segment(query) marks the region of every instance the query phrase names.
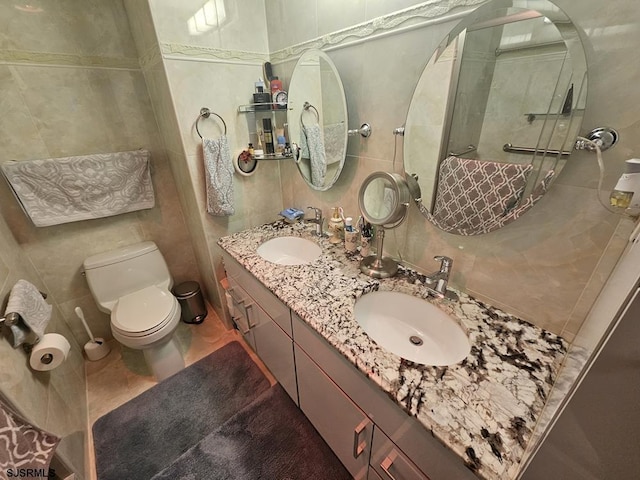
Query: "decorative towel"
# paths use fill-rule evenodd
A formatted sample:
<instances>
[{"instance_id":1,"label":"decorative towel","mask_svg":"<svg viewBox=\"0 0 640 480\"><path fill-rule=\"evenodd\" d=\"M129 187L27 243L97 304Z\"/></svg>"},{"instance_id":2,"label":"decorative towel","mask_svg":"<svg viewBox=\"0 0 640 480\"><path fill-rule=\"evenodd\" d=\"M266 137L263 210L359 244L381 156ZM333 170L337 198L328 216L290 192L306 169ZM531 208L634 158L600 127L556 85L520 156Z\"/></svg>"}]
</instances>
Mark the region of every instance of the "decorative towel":
<instances>
[{"instance_id":1,"label":"decorative towel","mask_svg":"<svg viewBox=\"0 0 640 480\"><path fill-rule=\"evenodd\" d=\"M315 186L320 187L324 186L327 168L326 154L320 125L316 123L302 126L301 145L301 158L310 158L311 174L311 183Z\"/></svg>"},{"instance_id":2,"label":"decorative towel","mask_svg":"<svg viewBox=\"0 0 640 480\"><path fill-rule=\"evenodd\" d=\"M324 134L324 140L326 156L326 161L327 165L341 162L345 157L345 127L343 122L326 125L323 126Z\"/></svg>"},{"instance_id":3,"label":"decorative towel","mask_svg":"<svg viewBox=\"0 0 640 480\"><path fill-rule=\"evenodd\" d=\"M4 403L0 401L0 478L6 478L12 476L19 477L21 472L29 469L38 470L46 475L34 475L29 478L41 478L48 477L49 466L54 454L55 450L61 439L34 426L16 414Z\"/></svg>"},{"instance_id":4,"label":"decorative towel","mask_svg":"<svg viewBox=\"0 0 640 480\"><path fill-rule=\"evenodd\" d=\"M33 343L40 340L44 333L47 325L50 320L52 311L52 306L47 304L39 290L34 285L27 281L21 279L12 287L6 309L5 314L12 313L18 313L25 325L12 325L10 328L13 335L13 347L16 348L25 341L31 331L35 337Z\"/></svg>"},{"instance_id":5,"label":"decorative towel","mask_svg":"<svg viewBox=\"0 0 640 480\"><path fill-rule=\"evenodd\" d=\"M39 160L7 162L1 165L2 171L23 209L37 227L41 227L77 221L111 216L154 207L155 203L149 165L150 155L147 150L133 151Z\"/></svg>"},{"instance_id":6,"label":"decorative towel","mask_svg":"<svg viewBox=\"0 0 640 480\"><path fill-rule=\"evenodd\" d=\"M441 162L433 217L436 223L448 231L454 231L464 235L480 233L486 233L487 226L497 224L512 210L518 206L526 186L528 177L534 167L529 164L516 164L467 159L450 156Z\"/></svg>"},{"instance_id":7,"label":"decorative towel","mask_svg":"<svg viewBox=\"0 0 640 480\"><path fill-rule=\"evenodd\" d=\"M207 205L207 213L216 216L229 216L235 213L234 207L233 188L233 175L234 169L226 135L222 135L219 139L212 139L204 138L202 144L205 169Z\"/></svg>"}]
</instances>

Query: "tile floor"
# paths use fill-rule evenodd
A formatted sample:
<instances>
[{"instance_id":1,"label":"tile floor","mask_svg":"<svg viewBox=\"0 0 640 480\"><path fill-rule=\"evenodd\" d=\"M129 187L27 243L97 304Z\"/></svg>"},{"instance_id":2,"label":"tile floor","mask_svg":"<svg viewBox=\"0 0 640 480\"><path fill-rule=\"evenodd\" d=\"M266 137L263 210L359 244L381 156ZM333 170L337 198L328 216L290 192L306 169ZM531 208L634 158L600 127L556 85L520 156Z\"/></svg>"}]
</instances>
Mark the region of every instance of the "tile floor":
<instances>
[{"instance_id":1,"label":"tile floor","mask_svg":"<svg viewBox=\"0 0 640 480\"><path fill-rule=\"evenodd\" d=\"M89 435L91 435L91 427L97 419L155 385L156 382L146 364L142 352L124 347L114 340L110 342L112 350L105 358L95 362L86 362L88 397ZM208 306L208 315L201 325L180 324L175 334L181 344L186 366L190 365L232 341L240 341L253 359L263 371L273 385L275 379L254 353L244 342L240 334L235 330L227 330L212 308ZM90 480L96 480L92 438L91 437L88 457L91 475Z\"/></svg>"}]
</instances>

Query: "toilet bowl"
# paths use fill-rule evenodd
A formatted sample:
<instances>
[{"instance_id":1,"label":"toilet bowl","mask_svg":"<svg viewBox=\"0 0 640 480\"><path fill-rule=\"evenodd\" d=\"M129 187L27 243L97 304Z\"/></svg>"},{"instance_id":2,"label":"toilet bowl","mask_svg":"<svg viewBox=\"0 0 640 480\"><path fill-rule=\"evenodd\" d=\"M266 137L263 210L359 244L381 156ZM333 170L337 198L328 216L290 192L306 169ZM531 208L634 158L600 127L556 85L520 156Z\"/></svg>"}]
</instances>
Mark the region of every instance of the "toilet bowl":
<instances>
[{"instance_id":1,"label":"toilet bowl","mask_svg":"<svg viewBox=\"0 0 640 480\"><path fill-rule=\"evenodd\" d=\"M84 270L90 289L99 309L110 314L110 324L112 333L115 339L124 346L142 351L148 365L159 382L184 368L184 361L179 346L174 337L174 333L179 324L181 311L179 303L169 290L173 283L164 259L154 242L144 242L87 258L84 263Z\"/></svg>"}]
</instances>

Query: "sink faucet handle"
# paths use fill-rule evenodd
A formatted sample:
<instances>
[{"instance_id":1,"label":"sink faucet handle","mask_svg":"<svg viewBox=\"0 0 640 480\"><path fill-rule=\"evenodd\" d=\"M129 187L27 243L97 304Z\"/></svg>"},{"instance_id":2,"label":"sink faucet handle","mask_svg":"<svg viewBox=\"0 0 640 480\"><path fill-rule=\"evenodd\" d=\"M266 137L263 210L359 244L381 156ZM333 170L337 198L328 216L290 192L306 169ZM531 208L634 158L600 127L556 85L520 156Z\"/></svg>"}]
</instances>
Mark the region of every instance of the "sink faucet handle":
<instances>
[{"instance_id":1,"label":"sink faucet handle","mask_svg":"<svg viewBox=\"0 0 640 480\"><path fill-rule=\"evenodd\" d=\"M320 208L309 206L307 209L316 211L315 212L315 219L318 220L322 218L322 211Z\"/></svg>"},{"instance_id":2,"label":"sink faucet handle","mask_svg":"<svg viewBox=\"0 0 640 480\"><path fill-rule=\"evenodd\" d=\"M436 256L435 255L434 260L439 261L441 262L440 271L441 272L448 272L450 271L452 267L453 261L454 260L449 257L445 256Z\"/></svg>"}]
</instances>

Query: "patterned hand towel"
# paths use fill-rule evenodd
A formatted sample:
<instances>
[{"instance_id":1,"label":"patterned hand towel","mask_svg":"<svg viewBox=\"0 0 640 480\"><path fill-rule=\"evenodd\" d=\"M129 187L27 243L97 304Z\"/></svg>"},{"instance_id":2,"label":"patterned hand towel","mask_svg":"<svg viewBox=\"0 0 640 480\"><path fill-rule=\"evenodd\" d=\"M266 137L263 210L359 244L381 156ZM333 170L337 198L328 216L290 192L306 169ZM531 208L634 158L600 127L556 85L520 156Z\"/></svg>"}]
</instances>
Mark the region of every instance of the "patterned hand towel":
<instances>
[{"instance_id":1,"label":"patterned hand towel","mask_svg":"<svg viewBox=\"0 0 640 480\"><path fill-rule=\"evenodd\" d=\"M7 162L1 165L1 169L25 213L37 227L41 227L77 221L111 216L138 210L154 208L155 202L149 167L150 153L144 150L89 155L51 159Z\"/></svg>"},{"instance_id":2,"label":"patterned hand towel","mask_svg":"<svg viewBox=\"0 0 640 480\"><path fill-rule=\"evenodd\" d=\"M7 305L5 315L9 313L18 313L29 331L22 325L12 325L10 328L13 335L13 347L16 348L24 342L31 331L36 338L32 340L39 340L44 334L47 325L50 320L52 311L52 306L47 304L39 290L32 284L25 280L19 280L12 288Z\"/></svg>"},{"instance_id":3,"label":"patterned hand towel","mask_svg":"<svg viewBox=\"0 0 640 480\"><path fill-rule=\"evenodd\" d=\"M514 208L520 204L527 182L528 177L533 167L529 164L516 164L493 162L484 160L466 159L450 156L441 162L433 216L438 224L448 231L456 231L463 235L478 233L486 233L487 226L499 222Z\"/></svg>"},{"instance_id":4,"label":"patterned hand towel","mask_svg":"<svg viewBox=\"0 0 640 480\"><path fill-rule=\"evenodd\" d=\"M327 168L326 154L320 125L316 123L309 125L303 125L301 143L301 154L302 158L309 158L311 169L311 183L315 186L322 187L324 184Z\"/></svg>"},{"instance_id":5,"label":"patterned hand towel","mask_svg":"<svg viewBox=\"0 0 640 480\"><path fill-rule=\"evenodd\" d=\"M324 139L327 165L341 162L345 157L345 129L346 131L345 124L342 122L324 126Z\"/></svg>"},{"instance_id":6,"label":"patterned hand towel","mask_svg":"<svg viewBox=\"0 0 640 480\"><path fill-rule=\"evenodd\" d=\"M234 170L226 135L223 135L219 138L214 140L205 138L202 143L205 168L207 207L207 213L216 216L229 216L234 214L233 177Z\"/></svg>"},{"instance_id":7,"label":"patterned hand towel","mask_svg":"<svg viewBox=\"0 0 640 480\"><path fill-rule=\"evenodd\" d=\"M56 448L61 439L54 435L39 429L17 415L7 406L0 402L0 460L0 478L7 478L3 475L19 477L21 472L30 469L47 472L50 464Z\"/></svg>"}]
</instances>

